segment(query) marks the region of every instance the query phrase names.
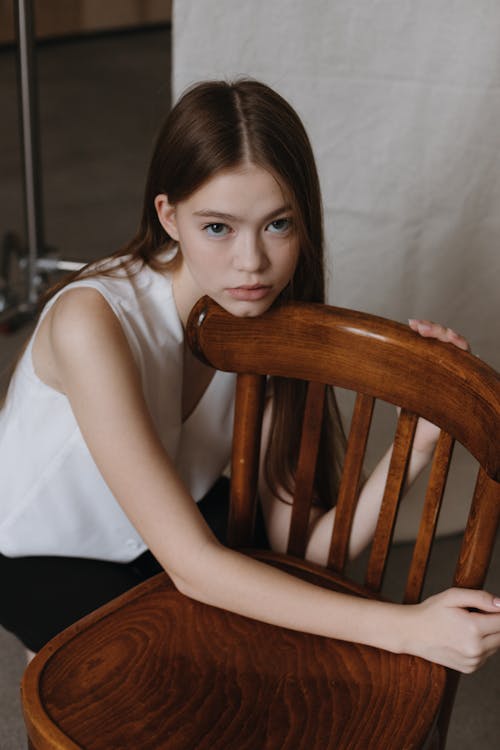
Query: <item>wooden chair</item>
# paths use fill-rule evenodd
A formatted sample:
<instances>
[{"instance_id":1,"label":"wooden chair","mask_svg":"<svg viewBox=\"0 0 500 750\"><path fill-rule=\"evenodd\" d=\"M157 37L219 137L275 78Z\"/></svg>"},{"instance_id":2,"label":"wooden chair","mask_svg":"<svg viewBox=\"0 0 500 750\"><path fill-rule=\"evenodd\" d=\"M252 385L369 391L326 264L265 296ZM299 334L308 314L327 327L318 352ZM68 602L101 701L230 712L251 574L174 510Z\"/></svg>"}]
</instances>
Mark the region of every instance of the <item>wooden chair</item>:
<instances>
[{"instance_id":1,"label":"wooden chair","mask_svg":"<svg viewBox=\"0 0 500 750\"><path fill-rule=\"evenodd\" d=\"M256 319L232 317L206 297L192 311L187 332L194 352L219 369L238 372L232 475L230 525L231 545L250 548L255 515L256 473L266 374L309 380L288 553L282 556L265 550L247 553L318 585L367 597L379 597L417 417L422 414L442 428L423 505L422 519L407 580L404 602L419 601L455 438L480 462L477 482L452 585L481 588L485 577L500 515L500 377L482 361L449 345L424 340L403 325L361 313L318 305L294 304ZM177 593L166 574L160 574L75 624L48 644L27 668L22 685L23 705L31 748L139 749L238 750L360 750L443 747L458 674L419 658L291 631L250 620L189 599ZM320 428L325 382L357 391L349 436L327 569L302 560L310 502L316 443ZM375 397L401 406L387 485L363 586L345 577L348 540Z\"/></svg>"}]
</instances>

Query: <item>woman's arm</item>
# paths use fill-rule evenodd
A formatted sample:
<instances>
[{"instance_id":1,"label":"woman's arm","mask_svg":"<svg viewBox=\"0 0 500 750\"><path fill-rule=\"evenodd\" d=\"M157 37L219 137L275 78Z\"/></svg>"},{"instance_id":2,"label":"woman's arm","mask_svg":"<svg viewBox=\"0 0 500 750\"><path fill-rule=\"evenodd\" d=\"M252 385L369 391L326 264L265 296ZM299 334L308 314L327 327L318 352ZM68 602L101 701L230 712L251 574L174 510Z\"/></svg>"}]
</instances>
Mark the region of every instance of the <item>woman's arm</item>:
<instances>
[{"instance_id":1,"label":"woman's arm","mask_svg":"<svg viewBox=\"0 0 500 750\"><path fill-rule=\"evenodd\" d=\"M391 650L432 655L437 660L459 669L468 666L461 654L449 656L449 633L453 628L443 608L432 604L422 609L369 601L324 590L220 545L207 527L159 440L144 400L139 376L127 342L118 321L102 297L94 290L80 289L67 292L55 303L49 322L49 338L58 383L70 401L84 438L106 482L143 538L181 592L198 600L270 623L325 636L351 640ZM433 612L437 609L442 613L443 623L437 635L433 633ZM488 648L498 647L500 618L492 615L496 622L497 640L490 638ZM469 606L478 607L478 596L488 596L469 591ZM432 633L429 646L421 634ZM461 644L461 630L452 635ZM481 647L478 662L484 652Z\"/></svg>"},{"instance_id":2,"label":"woman's arm","mask_svg":"<svg viewBox=\"0 0 500 750\"><path fill-rule=\"evenodd\" d=\"M392 445L376 466L362 487L354 516L349 544L349 559L357 557L369 543L373 537L383 497L392 451ZM259 487L259 495L265 517L267 533L273 550L284 552L286 551L293 499L289 493L282 491L283 501L274 496L265 480L263 463L270 429L272 404L270 398L266 405L263 423L261 461ZM324 566L326 565L336 511L335 507L326 511L313 505L311 512L306 559ZM428 441L427 430L423 424L423 420L419 420L417 431L407 473L406 487L410 486L423 469L428 465L435 443ZM417 434L422 434L422 428L426 433L421 448ZM436 428L431 424L433 433Z\"/></svg>"},{"instance_id":3,"label":"woman's arm","mask_svg":"<svg viewBox=\"0 0 500 750\"><path fill-rule=\"evenodd\" d=\"M474 671L500 647L500 599L484 591L450 589L430 598L418 605L394 605L393 622L382 613L382 620L368 620L369 631L388 626L388 650L412 653L464 672ZM379 462L362 488L353 522L349 550L350 557L356 557L372 539L374 533L383 496L392 450L392 446ZM269 538L273 549L284 552L287 544L292 498L288 493L283 492L284 502L273 496L265 480L264 469L264 457L270 429L272 404L269 398L264 415L259 490ZM328 512L312 507L306 558L325 566L328 554L335 515L335 507ZM406 481L408 488L431 459L439 434L439 428L421 418L417 426ZM409 325L421 335L453 344L465 350L469 349L467 341L452 330L431 322L412 320ZM400 639L397 647L398 638L392 629L395 622ZM361 640L355 630L350 639ZM371 617L367 610L364 615Z\"/></svg>"},{"instance_id":4,"label":"woman's arm","mask_svg":"<svg viewBox=\"0 0 500 750\"><path fill-rule=\"evenodd\" d=\"M357 557L372 539L375 530L388 473L392 450L392 445L376 466L363 486L361 490L354 517L349 546L349 555L351 559ZM263 461L268 440L271 420L271 405L270 400L266 407L263 426L263 449L261 453L261 460L259 492L264 511L268 534L273 548L279 551L285 551L291 514L292 497L283 491L284 502L273 496L264 478ZM317 508L312 508L306 558L322 565L326 565L335 516L335 507L327 512ZM406 489L412 484L431 459L440 431L436 426L423 419L419 419L415 435L406 478ZM464 350L470 349L467 340L447 327L425 320L409 320L410 327L422 336L433 338L452 344Z\"/></svg>"}]
</instances>

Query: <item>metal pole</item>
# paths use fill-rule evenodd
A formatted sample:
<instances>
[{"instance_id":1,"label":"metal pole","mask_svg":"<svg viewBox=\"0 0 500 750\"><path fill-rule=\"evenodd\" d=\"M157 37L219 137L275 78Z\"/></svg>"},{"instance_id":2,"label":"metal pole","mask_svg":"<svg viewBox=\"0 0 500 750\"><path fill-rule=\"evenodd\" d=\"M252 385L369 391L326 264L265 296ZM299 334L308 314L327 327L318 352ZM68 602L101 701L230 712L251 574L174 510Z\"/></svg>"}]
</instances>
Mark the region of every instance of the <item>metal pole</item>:
<instances>
[{"instance_id":1,"label":"metal pole","mask_svg":"<svg viewBox=\"0 0 500 750\"><path fill-rule=\"evenodd\" d=\"M24 171L25 204L28 244L27 269L27 295L29 304L36 304L38 298L37 285L37 258L44 250L43 216L41 188L41 169L40 162L38 109L37 102L33 4L32 0L16 0L16 17L18 36L18 64L21 100L21 117Z\"/></svg>"},{"instance_id":2,"label":"metal pole","mask_svg":"<svg viewBox=\"0 0 500 750\"><path fill-rule=\"evenodd\" d=\"M84 264L79 262L59 259L57 255L49 257L45 243L42 201L38 106L35 51L33 0L15 0L17 39L18 85L22 143L25 208L27 231L27 252L12 232L7 234L0 248L0 332L12 332L34 317L43 285L52 273L80 270ZM10 265L13 252L17 259L19 267L25 275L25 287L24 296L21 300L10 286Z\"/></svg>"}]
</instances>

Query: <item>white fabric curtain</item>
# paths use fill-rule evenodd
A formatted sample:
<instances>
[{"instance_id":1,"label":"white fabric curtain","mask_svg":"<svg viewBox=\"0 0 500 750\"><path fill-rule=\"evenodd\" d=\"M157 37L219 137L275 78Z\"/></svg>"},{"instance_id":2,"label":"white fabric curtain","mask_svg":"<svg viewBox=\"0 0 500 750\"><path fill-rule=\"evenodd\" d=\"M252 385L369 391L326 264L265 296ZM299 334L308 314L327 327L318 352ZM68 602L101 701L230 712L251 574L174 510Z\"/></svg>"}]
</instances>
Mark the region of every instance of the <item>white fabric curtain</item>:
<instances>
[{"instance_id":1,"label":"white fabric curtain","mask_svg":"<svg viewBox=\"0 0 500 750\"><path fill-rule=\"evenodd\" d=\"M323 191L327 242L329 253L329 302L403 321L410 317L427 317L444 323L467 335L476 353L499 370L500 256L500 4L492 0L253 0L177 0L173 10L173 86L175 98L188 85L200 79L250 75L272 85L296 107L308 130L318 162ZM463 524L463 475L468 466L463 457L452 477L442 521L442 531L453 531ZM406 504L399 530L400 536L412 535L417 519L413 501ZM381 436L392 416L383 413L377 435Z\"/></svg>"}]
</instances>

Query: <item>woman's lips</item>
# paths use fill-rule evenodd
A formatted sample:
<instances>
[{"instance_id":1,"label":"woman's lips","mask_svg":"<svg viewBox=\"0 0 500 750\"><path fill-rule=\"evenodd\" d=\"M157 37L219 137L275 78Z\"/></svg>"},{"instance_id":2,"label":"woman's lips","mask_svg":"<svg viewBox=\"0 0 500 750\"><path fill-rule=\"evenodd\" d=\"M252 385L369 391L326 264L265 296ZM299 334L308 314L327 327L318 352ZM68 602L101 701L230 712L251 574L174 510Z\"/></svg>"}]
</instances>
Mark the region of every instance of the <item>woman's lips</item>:
<instances>
[{"instance_id":1,"label":"woman's lips","mask_svg":"<svg viewBox=\"0 0 500 750\"><path fill-rule=\"evenodd\" d=\"M228 294L234 299L245 301L255 301L264 298L270 292L271 286L257 285L251 286L241 286L227 289Z\"/></svg>"}]
</instances>

